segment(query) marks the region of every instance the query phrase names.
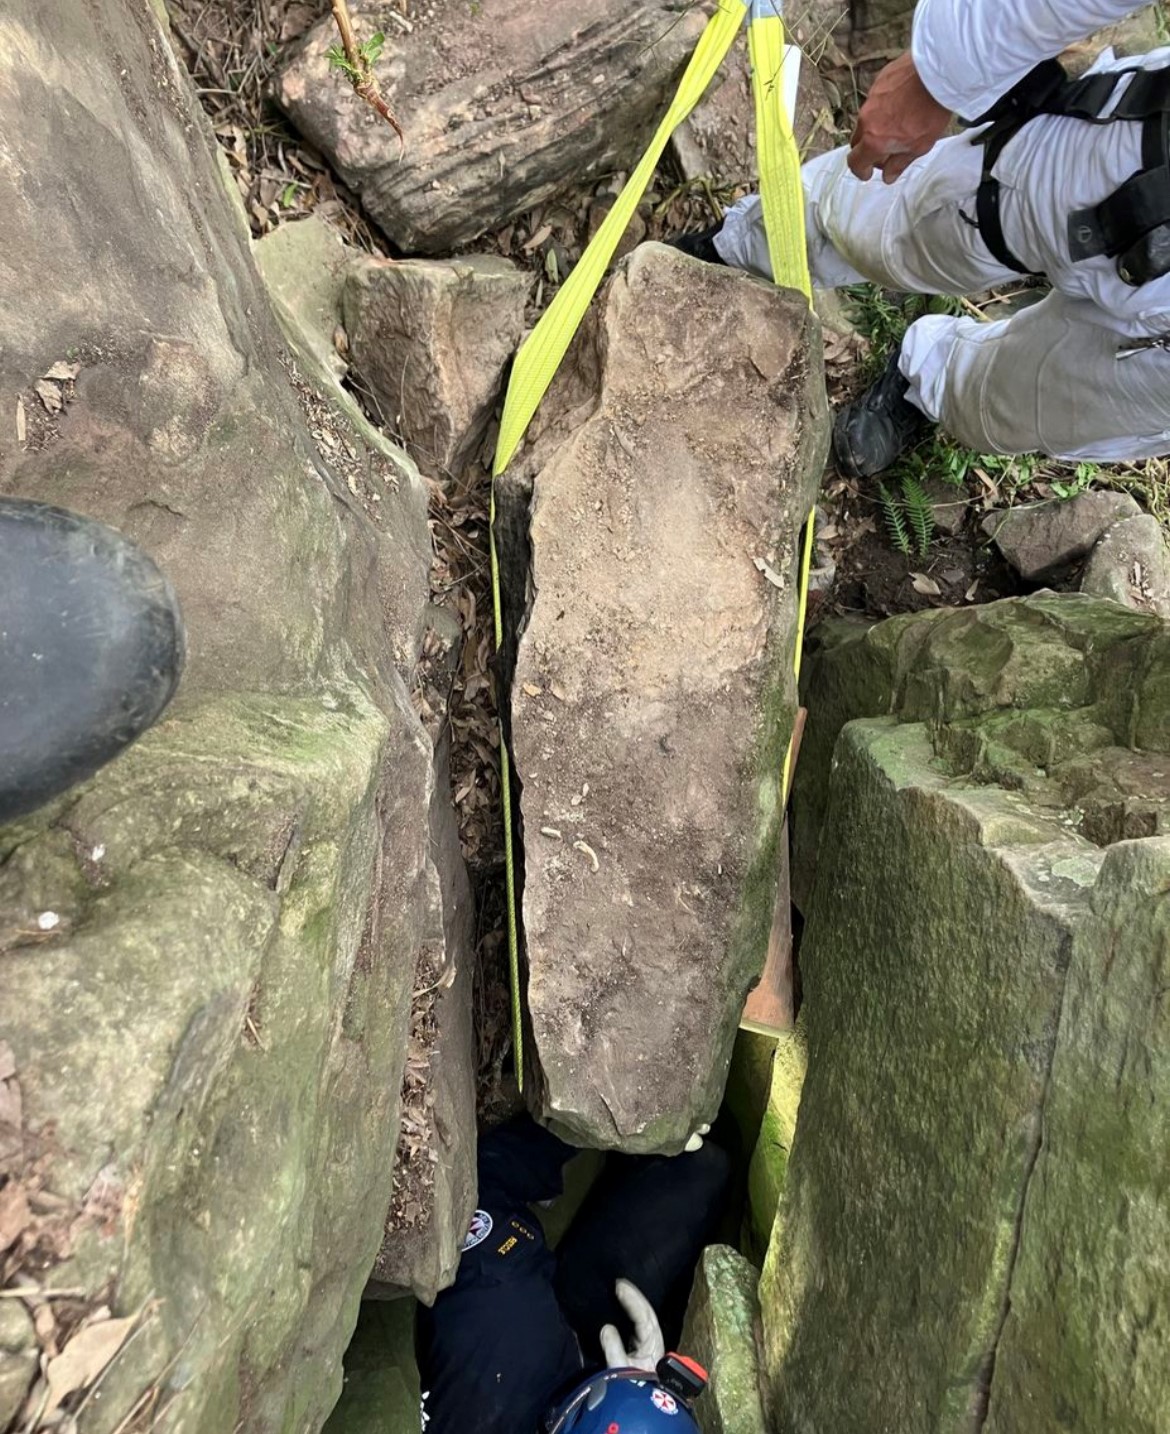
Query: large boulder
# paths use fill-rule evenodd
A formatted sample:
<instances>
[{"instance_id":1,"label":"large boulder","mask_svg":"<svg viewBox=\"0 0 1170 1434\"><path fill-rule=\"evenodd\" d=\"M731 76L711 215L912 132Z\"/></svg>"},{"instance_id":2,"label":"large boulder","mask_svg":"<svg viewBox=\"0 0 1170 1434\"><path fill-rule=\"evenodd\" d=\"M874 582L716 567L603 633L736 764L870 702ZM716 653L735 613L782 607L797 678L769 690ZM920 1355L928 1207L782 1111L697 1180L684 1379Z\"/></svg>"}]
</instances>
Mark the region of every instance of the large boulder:
<instances>
[{"instance_id":1,"label":"large boulder","mask_svg":"<svg viewBox=\"0 0 1170 1434\"><path fill-rule=\"evenodd\" d=\"M427 614L428 537L424 486L415 468L315 378L324 360L283 341L216 164L214 141L153 8L120 0L54 11L20 0L5 11L0 116L7 143L0 209L0 389L9 395L0 489L58 502L117 526L149 551L178 589L190 638L187 673L166 720L92 781L0 833L0 1160L6 1214L0 1276L26 1286L41 1356L84 1339L67 1361L103 1383L78 1419L83 1434L161 1418L195 1434L318 1428L340 1389L340 1361L390 1202L411 997L420 970L445 966L443 891L427 824L437 785L431 743L408 698ZM35 385L59 362L78 366L53 407ZM25 1358L28 1324L5 1315L4 1350ZM136 1316L135 1335L102 1372L93 1350L112 1352Z\"/></svg>"},{"instance_id":2,"label":"large boulder","mask_svg":"<svg viewBox=\"0 0 1170 1434\"><path fill-rule=\"evenodd\" d=\"M884 1427L910 1434L989 1429L1044 1433L1121 1428L1147 1434L1164 1427L1170 1387L1159 1351L1169 1334L1164 1306L1149 1294L1169 1281L1170 1020L1159 998L1170 926L1163 895L1170 877L1170 840L1160 834L1119 842L1104 818L1117 802L1156 833L1170 785L1170 632L1157 619L1077 596L1044 595L962 612L938 612L841 635L809 665L810 734L822 720L821 743L805 744L795 801L819 789L822 817L801 955L810 1058L786 1182L761 1285L771 1420L782 1434Z\"/></svg>"},{"instance_id":3,"label":"large boulder","mask_svg":"<svg viewBox=\"0 0 1170 1434\"><path fill-rule=\"evenodd\" d=\"M302 132L324 151L386 235L404 252L446 253L552 197L559 189L636 163L705 24L698 6L679 13L670 0L551 0L536 7L503 0L436 0L403 28L392 26L378 70L384 94L402 121L407 136L402 151L394 133L329 65L326 52L337 40L330 17L317 24L280 74L276 98ZM360 37L387 28L386 7L366 2L351 7Z\"/></svg>"},{"instance_id":4,"label":"large boulder","mask_svg":"<svg viewBox=\"0 0 1170 1434\"><path fill-rule=\"evenodd\" d=\"M427 612L422 659L412 679L426 699L419 704L434 754L428 822L433 870L426 909L427 928L414 977L401 1097L401 1127L383 1239L365 1293L370 1298L399 1298L406 1289L428 1304L454 1277L475 1194L476 1128L472 1018L473 907L450 795L450 737L446 708L452 673L460 658L461 627L452 613L434 607ZM352 429L370 447L396 453L371 426L340 382L347 369L333 338L340 323L347 275L364 269L371 261L349 249L327 225L313 218L276 229L252 245L285 335L322 395L345 414ZM334 460L355 458L351 443L324 421L319 399L310 413L313 435ZM404 565L387 545L383 559L388 573L401 573ZM357 465L348 468L347 479L352 491Z\"/></svg>"},{"instance_id":5,"label":"large boulder","mask_svg":"<svg viewBox=\"0 0 1170 1434\"><path fill-rule=\"evenodd\" d=\"M670 149L684 179L689 181L705 176L721 187L753 186L759 179L756 157L755 106L748 46L744 43L735 45L722 65L715 85L673 133ZM835 135L832 111L826 89L815 64L807 56L801 66L793 126L802 160L831 149Z\"/></svg>"},{"instance_id":6,"label":"large boulder","mask_svg":"<svg viewBox=\"0 0 1170 1434\"><path fill-rule=\"evenodd\" d=\"M577 1142L639 1151L676 1150L719 1103L743 999L764 960L776 886L780 772L795 713L791 655L795 636L797 538L821 471L827 427L816 321L800 296L652 243L624 260L588 317L537 419L535 440L500 486L501 538L517 648L510 721L525 841L523 898L533 1100L540 1113Z\"/></svg>"}]
</instances>

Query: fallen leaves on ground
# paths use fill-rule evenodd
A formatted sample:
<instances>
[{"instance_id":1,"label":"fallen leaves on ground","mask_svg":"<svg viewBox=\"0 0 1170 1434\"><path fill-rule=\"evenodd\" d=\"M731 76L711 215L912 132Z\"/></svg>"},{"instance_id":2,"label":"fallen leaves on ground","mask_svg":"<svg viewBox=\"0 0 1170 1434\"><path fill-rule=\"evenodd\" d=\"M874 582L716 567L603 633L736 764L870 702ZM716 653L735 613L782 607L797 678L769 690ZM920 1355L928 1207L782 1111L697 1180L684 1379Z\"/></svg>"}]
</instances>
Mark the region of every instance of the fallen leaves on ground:
<instances>
[{"instance_id":1,"label":"fallen leaves on ground","mask_svg":"<svg viewBox=\"0 0 1170 1434\"><path fill-rule=\"evenodd\" d=\"M433 1206L434 1173L438 1158L434 1120L435 1095L429 1080L434 1052L439 1033L435 1010L444 979L429 954L424 952L418 964L411 1009L411 1023L401 1093L399 1138L394 1161L392 1194L384 1229L387 1236L427 1226Z\"/></svg>"},{"instance_id":2,"label":"fallen leaves on ground","mask_svg":"<svg viewBox=\"0 0 1170 1434\"><path fill-rule=\"evenodd\" d=\"M170 7L171 28L238 187L253 233L259 237L286 221L314 213L341 231L349 242L369 252L386 255L386 243L365 218L349 190L333 175L324 159L295 132L270 97L271 85L288 46L297 42L313 24L330 12L330 0L268 0L262 5L250 0L175 0Z\"/></svg>"},{"instance_id":3,"label":"fallen leaves on ground","mask_svg":"<svg viewBox=\"0 0 1170 1434\"><path fill-rule=\"evenodd\" d=\"M45 1377L47 1389L40 1417L46 1421L70 1395L91 1385L108 1367L121 1349L138 1320L138 1315L115 1319L103 1308L95 1313L67 1343L60 1354L48 1361Z\"/></svg>"}]
</instances>

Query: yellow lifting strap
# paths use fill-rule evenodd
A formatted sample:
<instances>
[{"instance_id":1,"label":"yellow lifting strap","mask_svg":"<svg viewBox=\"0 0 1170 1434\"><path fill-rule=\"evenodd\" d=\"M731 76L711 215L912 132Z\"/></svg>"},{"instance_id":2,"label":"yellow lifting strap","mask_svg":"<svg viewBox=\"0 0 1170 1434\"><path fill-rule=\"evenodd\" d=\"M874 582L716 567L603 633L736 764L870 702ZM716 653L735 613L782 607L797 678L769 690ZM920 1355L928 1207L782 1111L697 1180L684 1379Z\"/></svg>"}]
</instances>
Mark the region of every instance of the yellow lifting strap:
<instances>
[{"instance_id":1,"label":"yellow lifting strap","mask_svg":"<svg viewBox=\"0 0 1170 1434\"><path fill-rule=\"evenodd\" d=\"M811 304L812 297L805 236L803 191L800 174L800 159L793 128L800 51L786 47L779 0L752 0L749 28L749 40L756 127L756 148L760 193L774 283L803 292Z\"/></svg>"},{"instance_id":2,"label":"yellow lifting strap","mask_svg":"<svg viewBox=\"0 0 1170 1434\"><path fill-rule=\"evenodd\" d=\"M592 241L516 355L509 378L493 467L493 480L506 470L551 382L635 212L673 132L702 99L750 10L743 0L720 0L701 36L671 104L651 142ZM749 37L757 129L757 148L766 232L776 281L811 296L805 247L799 158L793 133L791 111L784 98L784 36L780 0L752 0ZM501 716L500 767L505 853L507 932L515 1066L518 1085L523 1089L523 1038L513 816L511 797L511 765ZM490 550L495 639L498 650L504 639L499 563L495 540L494 480L490 509ZM800 613L803 617L812 517L802 570ZM781 791L787 798L792 743L784 763ZM797 632L796 670L799 676L801 636Z\"/></svg>"}]
</instances>

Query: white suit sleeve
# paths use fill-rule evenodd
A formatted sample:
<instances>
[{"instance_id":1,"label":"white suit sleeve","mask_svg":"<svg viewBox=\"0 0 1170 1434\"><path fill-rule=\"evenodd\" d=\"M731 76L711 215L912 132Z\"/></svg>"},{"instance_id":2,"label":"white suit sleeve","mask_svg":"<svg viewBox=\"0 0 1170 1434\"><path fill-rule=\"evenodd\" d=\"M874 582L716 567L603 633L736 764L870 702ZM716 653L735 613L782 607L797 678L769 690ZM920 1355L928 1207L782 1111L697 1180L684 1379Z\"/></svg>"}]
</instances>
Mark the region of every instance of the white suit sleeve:
<instances>
[{"instance_id":1,"label":"white suit sleeve","mask_svg":"<svg viewBox=\"0 0 1170 1434\"><path fill-rule=\"evenodd\" d=\"M920 78L935 99L968 120L978 117L1041 61L1057 56L1068 46L1144 7L1129 0L919 0L914 14L912 53Z\"/></svg>"}]
</instances>

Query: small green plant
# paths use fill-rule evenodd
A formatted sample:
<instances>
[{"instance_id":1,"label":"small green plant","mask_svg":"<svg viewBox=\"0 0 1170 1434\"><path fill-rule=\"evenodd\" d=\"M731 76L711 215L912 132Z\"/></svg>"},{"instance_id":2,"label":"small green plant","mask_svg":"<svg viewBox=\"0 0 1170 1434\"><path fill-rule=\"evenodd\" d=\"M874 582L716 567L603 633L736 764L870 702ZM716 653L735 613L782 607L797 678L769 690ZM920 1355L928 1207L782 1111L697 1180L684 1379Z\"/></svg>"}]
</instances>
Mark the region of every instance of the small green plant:
<instances>
[{"instance_id":1,"label":"small green plant","mask_svg":"<svg viewBox=\"0 0 1170 1434\"><path fill-rule=\"evenodd\" d=\"M905 517L915 541L918 557L926 557L933 535L935 526L932 503L921 483L911 474L906 474L902 480L902 501Z\"/></svg>"},{"instance_id":2,"label":"small green plant","mask_svg":"<svg viewBox=\"0 0 1170 1434\"><path fill-rule=\"evenodd\" d=\"M370 71L380 58L386 39L384 32L378 31L356 47L359 63L355 63L348 57L344 48L338 44L331 45L326 53L331 66L345 73L356 85L367 81Z\"/></svg>"},{"instance_id":3,"label":"small green plant","mask_svg":"<svg viewBox=\"0 0 1170 1434\"><path fill-rule=\"evenodd\" d=\"M887 487L884 482L879 482L878 489L883 516L889 537L895 548L908 557L912 554L911 538L900 500Z\"/></svg>"},{"instance_id":4,"label":"small green plant","mask_svg":"<svg viewBox=\"0 0 1170 1434\"><path fill-rule=\"evenodd\" d=\"M1093 462L1082 462L1077 464L1071 477L1067 479L1053 479L1050 485L1054 494L1061 499L1067 499L1077 496L1091 486L1101 473L1100 465Z\"/></svg>"},{"instance_id":5,"label":"small green plant","mask_svg":"<svg viewBox=\"0 0 1170 1434\"><path fill-rule=\"evenodd\" d=\"M384 32L378 31L359 44L356 39L347 0L332 0L332 12L341 40L341 45L333 45L326 51L330 66L346 76L356 94L374 109L394 130L399 140L400 150L404 150L405 142L402 127L381 93L374 67L382 53L386 38Z\"/></svg>"},{"instance_id":6,"label":"small green plant","mask_svg":"<svg viewBox=\"0 0 1170 1434\"><path fill-rule=\"evenodd\" d=\"M949 296L895 295L870 282L845 287L843 291L855 327L870 343L870 352L865 365L868 377L875 377L884 367L890 352L900 347L908 326L926 314L948 314L959 315L965 312L962 300Z\"/></svg>"}]
</instances>

